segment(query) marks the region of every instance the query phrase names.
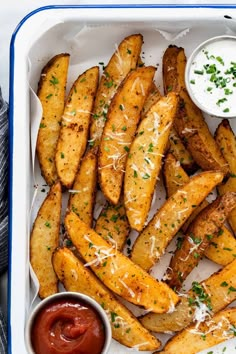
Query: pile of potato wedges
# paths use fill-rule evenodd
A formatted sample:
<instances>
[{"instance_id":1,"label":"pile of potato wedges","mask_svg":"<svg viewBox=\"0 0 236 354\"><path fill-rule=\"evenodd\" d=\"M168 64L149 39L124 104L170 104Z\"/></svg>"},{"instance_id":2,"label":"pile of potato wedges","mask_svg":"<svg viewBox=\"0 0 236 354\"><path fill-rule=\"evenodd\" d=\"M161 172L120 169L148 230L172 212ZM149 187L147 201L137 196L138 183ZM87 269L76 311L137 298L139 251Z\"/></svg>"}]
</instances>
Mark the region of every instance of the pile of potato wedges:
<instances>
[{"instance_id":1,"label":"pile of potato wedges","mask_svg":"<svg viewBox=\"0 0 236 354\"><path fill-rule=\"evenodd\" d=\"M50 189L38 212L32 228L30 240L30 262L39 282L39 298L44 298L59 291L57 283L62 282L66 290L84 293L95 299L106 311L111 324L113 338L122 344L143 351L155 351L162 348L160 353L195 353L236 336L236 308L227 308L236 298L236 177L236 142L234 133L228 120L221 120L214 136L210 130L202 113L191 100L185 86L185 75L186 56L183 48L172 45L165 50L162 63L164 93L160 93L154 80L156 70L155 66L146 66L140 58L143 41L142 34L132 34L122 40L101 73L97 65L79 74L66 96L67 77L70 63L70 54L62 53L54 56L42 70L37 93L42 106L42 116L38 132L36 152L42 175ZM220 270L201 282L193 281L191 289L184 293L183 284L204 256L221 266ZM170 243L176 237L176 247L162 280L156 279L149 273L153 266L157 265ZM164 180L166 200L150 219L150 212L160 178ZM106 201L98 217L94 219L94 208L98 191L103 195ZM137 318L119 297L145 310L145 314ZM161 342L154 333L176 333L163 348ZM128 253L125 249L131 230L136 230L137 237ZM62 194L68 194L66 214L62 221ZM211 202L206 199L212 191L217 191L217 197ZM65 233L61 234L61 222L65 227Z\"/></svg>"}]
</instances>

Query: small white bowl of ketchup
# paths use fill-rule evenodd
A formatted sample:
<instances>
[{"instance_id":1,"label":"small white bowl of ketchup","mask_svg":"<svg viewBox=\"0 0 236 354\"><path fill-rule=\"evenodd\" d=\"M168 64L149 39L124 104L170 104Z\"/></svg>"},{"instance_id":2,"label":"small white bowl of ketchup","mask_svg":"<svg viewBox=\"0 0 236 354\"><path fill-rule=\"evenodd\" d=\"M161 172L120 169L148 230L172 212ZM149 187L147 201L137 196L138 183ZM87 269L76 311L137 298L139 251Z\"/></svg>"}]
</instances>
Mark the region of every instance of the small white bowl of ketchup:
<instances>
[{"instance_id":1,"label":"small white bowl of ketchup","mask_svg":"<svg viewBox=\"0 0 236 354\"><path fill-rule=\"evenodd\" d=\"M94 300L88 296L80 293L72 292L62 292L51 296L41 301L34 309L30 315L26 327L25 337L26 345L29 354L92 354L104 354L108 353L109 348L112 336L110 322L103 308Z\"/></svg>"}]
</instances>

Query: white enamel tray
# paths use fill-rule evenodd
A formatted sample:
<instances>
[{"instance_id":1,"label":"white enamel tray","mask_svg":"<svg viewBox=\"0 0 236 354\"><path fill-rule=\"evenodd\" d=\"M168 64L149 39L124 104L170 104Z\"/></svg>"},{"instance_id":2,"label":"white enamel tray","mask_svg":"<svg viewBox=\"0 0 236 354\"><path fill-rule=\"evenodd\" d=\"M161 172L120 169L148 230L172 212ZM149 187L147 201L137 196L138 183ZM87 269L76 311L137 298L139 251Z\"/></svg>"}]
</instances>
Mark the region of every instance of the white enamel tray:
<instances>
[{"instance_id":1,"label":"white enamel tray","mask_svg":"<svg viewBox=\"0 0 236 354\"><path fill-rule=\"evenodd\" d=\"M161 61L163 53L169 44L174 44L184 47L187 57L198 44L211 37L224 34L236 34L236 5L208 5L182 5L178 6L144 5L91 5L71 6L50 6L39 9L25 17L19 25L12 37L10 59L11 66L10 71L10 201L9 235L10 239L9 290L9 353L20 354L26 353L24 341L24 329L28 314L31 308L39 299L33 300L37 284L30 278L29 265L29 234L32 223L40 203L45 196L41 191L45 183L41 178L37 163L34 159L34 150L37 126L41 110L40 104L35 95L41 69L52 56L61 52L67 52L71 54L68 88L79 74L90 67L101 62L106 63L122 39L131 33L142 33L144 38L143 57L145 64L159 66L155 78L156 83L162 92L162 74ZM186 285L186 289L193 279L198 281L207 277L220 267L205 259L194 271ZM236 353L236 340L232 340L206 352L231 354ZM165 200L165 194L161 182L157 187L158 198L153 201L153 211ZM157 278L161 277L169 261L170 254L166 255L161 261L154 273ZM129 353L135 349L128 349L114 341L109 353ZM220 121L205 117L213 133ZM158 337L165 343L168 336L162 335ZM236 130L236 124L231 120L232 127ZM187 347L184 353L188 353Z\"/></svg>"}]
</instances>

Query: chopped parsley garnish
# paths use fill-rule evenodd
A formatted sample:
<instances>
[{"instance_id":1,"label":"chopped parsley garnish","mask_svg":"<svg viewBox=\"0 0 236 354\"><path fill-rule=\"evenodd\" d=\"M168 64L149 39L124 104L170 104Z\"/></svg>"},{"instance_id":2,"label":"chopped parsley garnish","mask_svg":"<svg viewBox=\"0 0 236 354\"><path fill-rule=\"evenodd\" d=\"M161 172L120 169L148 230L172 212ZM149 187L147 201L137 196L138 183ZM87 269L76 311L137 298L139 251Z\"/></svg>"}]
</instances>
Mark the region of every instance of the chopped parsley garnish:
<instances>
[{"instance_id":1,"label":"chopped parsley garnish","mask_svg":"<svg viewBox=\"0 0 236 354\"><path fill-rule=\"evenodd\" d=\"M194 73L199 75L203 75L204 73L204 71L202 70L194 70Z\"/></svg>"},{"instance_id":2,"label":"chopped parsley garnish","mask_svg":"<svg viewBox=\"0 0 236 354\"><path fill-rule=\"evenodd\" d=\"M199 307L199 302L203 303L207 306L209 310L212 310L211 300L209 296L205 291L205 290L201 284L195 281L192 284L192 290L197 296L197 298L193 299L191 297L191 301L189 301L189 304L192 305L194 304L195 305L198 307Z\"/></svg>"},{"instance_id":3,"label":"chopped parsley garnish","mask_svg":"<svg viewBox=\"0 0 236 354\"><path fill-rule=\"evenodd\" d=\"M51 225L49 221L46 221L45 224L46 227L51 228Z\"/></svg>"},{"instance_id":4,"label":"chopped parsley garnish","mask_svg":"<svg viewBox=\"0 0 236 354\"><path fill-rule=\"evenodd\" d=\"M52 79L50 81L51 84L54 85L58 84L59 82L59 81L56 77L52 75Z\"/></svg>"}]
</instances>

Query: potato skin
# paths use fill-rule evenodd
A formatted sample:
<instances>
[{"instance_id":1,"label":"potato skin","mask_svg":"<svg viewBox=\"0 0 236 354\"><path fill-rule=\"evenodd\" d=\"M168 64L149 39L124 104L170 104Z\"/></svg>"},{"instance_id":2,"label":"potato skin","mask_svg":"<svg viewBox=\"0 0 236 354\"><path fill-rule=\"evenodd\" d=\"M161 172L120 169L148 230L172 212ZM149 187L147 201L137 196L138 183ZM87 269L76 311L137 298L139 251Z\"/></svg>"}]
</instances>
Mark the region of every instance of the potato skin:
<instances>
[{"instance_id":1,"label":"potato skin","mask_svg":"<svg viewBox=\"0 0 236 354\"><path fill-rule=\"evenodd\" d=\"M84 266L83 262L76 257L71 250L64 247L55 251L52 258L54 269L59 279L63 284L67 291L80 292L91 297L99 303L106 312L111 323L112 335L113 338L122 344L128 347L132 347L136 346L142 351L159 349L160 343L149 331L145 329L129 310L112 294L92 272L89 268Z\"/></svg>"},{"instance_id":2,"label":"potato skin","mask_svg":"<svg viewBox=\"0 0 236 354\"><path fill-rule=\"evenodd\" d=\"M134 139L131 145L128 158L126 162L124 185L124 200L127 216L131 227L138 231L142 230L147 219L150 208L153 195L160 171L162 160L168 141L170 130L174 120L178 102L177 94L169 93L168 95L156 101L151 107L147 113L146 117L140 122Z\"/></svg>"},{"instance_id":3,"label":"potato skin","mask_svg":"<svg viewBox=\"0 0 236 354\"><path fill-rule=\"evenodd\" d=\"M90 132L90 144L93 146L99 146L101 139L106 118L108 108L110 104L112 98L116 92L118 87L125 78L130 71L135 69L137 65L141 51L143 40L143 36L140 34L133 34L123 39L115 52L112 56L109 62L105 68L99 84L94 104L93 112L93 116L91 121Z\"/></svg>"},{"instance_id":4,"label":"potato skin","mask_svg":"<svg viewBox=\"0 0 236 354\"><path fill-rule=\"evenodd\" d=\"M189 326L181 332L176 335L167 342L164 348L164 350L153 353L155 354L184 354L187 352L182 348L187 348L189 354L195 354L203 350L214 346L229 339L234 338L234 329L236 325L236 308L231 308L221 311L212 317L210 321L203 322L197 328L195 324Z\"/></svg>"},{"instance_id":5,"label":"potato skin","mask_svg":"<svg viewBox=\"0 0 236 354\"><path fill-rule=\"evenodd\" d=\"M235 259L236 249L236 240L232 234L223 224L218 233L214 233L210 243L204 253L205 256L214 262L221 265L226 265L231 262ZM172 154L168 153L165 158L164 162L163 171L164 182L167 194L167 197L169 197L173 194L182 186L189 182L189 177L184 170L178 161L174 157ZM209 204L207 200L204 200L199 206L195 208L191 215L183 225L181 231L186 232L189 226L202 210Z\"/></svg>"},{"instance_id":6,"label":"potato skin","mask_svg":"<svg viewBox=\"0 0 236 354\"><path fill-rule=\"evenodd\" d=\"M230 212L236 205L236 193L230 192L218 198L201 211L189 227L181 245L175 252L171 259L170 263L165 276L166 282L169 286L178 290L182 287L182 283L199 262L212 239L214 234L217 234Z\"/></svg>"},{"instance_id":7,"label":"potato skin","mask_svg":"<svg viewBox=\"0 0 236 354\"><path fill-rule=\"evenodd\" d=\"M221 196L224 193L229 191L236 192L236 139L233 131L230 125L228 120L224 119L219 125L215 133L215 139L222 153L229 165L230 170L230 174L228 180L223 184L218 187L218 192ZM228 221L235 235L236 235L236 209L234 209L228 217Z\"/></svg>"},{"instance_id":8,"label":"potato skin","mask_svg":"<svg viewBox=\"0 0 236 354\"><path fill-rule=\"evenodd\" d=\"M83 259L87 262L86 265L91 267L92 270L107 287L121 297L132 303L150 310L151 309L155 312L166 312L179 301L178 297L164 282L159 282L135 264L127 257L117 250L115 246L112 246L93 230L80 220L76 214L71 212L66 215L65 222L66 229L71 240Z\"/></svg>"},{"instance_id":9,"label":"potato skin","mask_svg":"<svg viewBox=\"0 0 236 354\"><path fill-rule=\"evenodd\" d=\"M131 260L147 271L159 260L169 243L179 230L186 220L191 214L193 209L193 205L196 206L202 202L214 187L222 181L223 177L222 172L207 171L197 175L191 178L189 182L180 189L166 201L148 224L139 235L134 244L131 255Z\"/></svg>"},{"instance_id":10,"label":"potato skin","mask_svg":"<svg viewBox=\"0 0 236 354\"><path fill-rule=\"evenodd\" d=\"M96 233L103 237L106 241L112 244L116 241L116 246L119 251L123 250L125 244L130 231L130 226L127 218L125 208L122 200L118 205L114 206L107 203L101 212L97 220L96 219L95 229Z\"/></svg>"},{"instance_id":11,"label":"potato skin","mask_svg":"<svg viewBox=\"0 0 236 354\"><path fill-rule=\"evenodd\" d=\"M39 289L39 297L43 299L53 294L58 292L58 281L52 266L51 258L54 251L59 245L59 235L61 211L61 204L62 194L60 181L52 186L47 196L39 210L36 219L35 219L31 233L30 244L30 261L33 269L39 281L40 288Z\"/></svg>"},{"instance_id":12,"label":"potato skin","mask_svg":"<svg viewBox=\"0 0 236 354\"><path fill-rule=\"evenodd\" d=\"M172 313L164 314L159 314L149 313L139 318L144 327L155 332L161 332L172 331L177 332L183 329L194 321L196 308L192 304L195 297L196 299L196 293L191 289L187 292L186 297L182 297L180 302ZM236 291L230 291L230 289L236 288L236 260L235 260L219 271L215 273L205 280L200 283L201 288L207 289L208 298L210 298L211 311L213 315L224 308L235 300L236 300Z\"/></svg>"},{"instance_id":13,"label":"potato skin","mask_svg":"<svg viewBox=\"0 0 236 354\"><path fill-rule=\"evenodd\" d=\"M198 166L199 166L204 170L221 170L226 176L229 172L229 168L228 165L209 130L209 129L199 108L193 103L188 94L185 84L185 77L186 57L183 47L169 46L165 52L163 58L163 75L164 89L165 93L172 91L180 94L179 107L174 124L174 127L178 135Z\"/></svg>"},{"instance_id":14,"label":"potato skin","mask_svg":"<svg viewBox=\"0 0 236 354\"><path fill-rule=\"evenodd\" d=\"M105 197L111 204L115 205L119 202L123 181L125 166L130 146L135 134L143 105L151 87L156 68L151 66L147 67L142 67L132 71L128 74L126 78L119 87L109 107L106 123L103 132L99 151L98 166L99 181L101 189Z\"/></svg>"},{"instance_id":15,"label":"potato skin","mask_svg":"<svg viewBox=\"0 0 236 354\"><path fill-rule=\"evenodd\" d=\"M59 136L61 120L64 108L67 77L69 62L70 57L68 53L63 53L55 56L50 60L42 70L37 93L39 99L42 105L42 117L40 123L37 139L36 150L42 174L47 184L50 186L58 179L55 162L55 157L57 141Z\"/></svg>"},{"instance_id":16,"label":"potato skin","mask_svg":"<svg viewBox=\"0 0 236 354\"><path fill-rule=\"evenodd\" d=\"M60 132L57 144L55 157L57 172L61 182L67 189L71 188L72 186L82 158L86 150L91 114L98 83L99 75L99 70L97 66L94 66L81 74L73 84L68 96L63 114Z\"/></svg>"},{"instance_id":17,"label":"potato skin","mask_svg":"<svg viewBox=\"0 0 236 354\"><path fill-rule=\"evenodd\" d=\"M93 212L96 194L97 180L97 146L87 151L83 158L79 169L77 173L73 184L68 203L68 209L74 212L87 224L91 227L93 223Z\"/></svg>"}]
</instances>

